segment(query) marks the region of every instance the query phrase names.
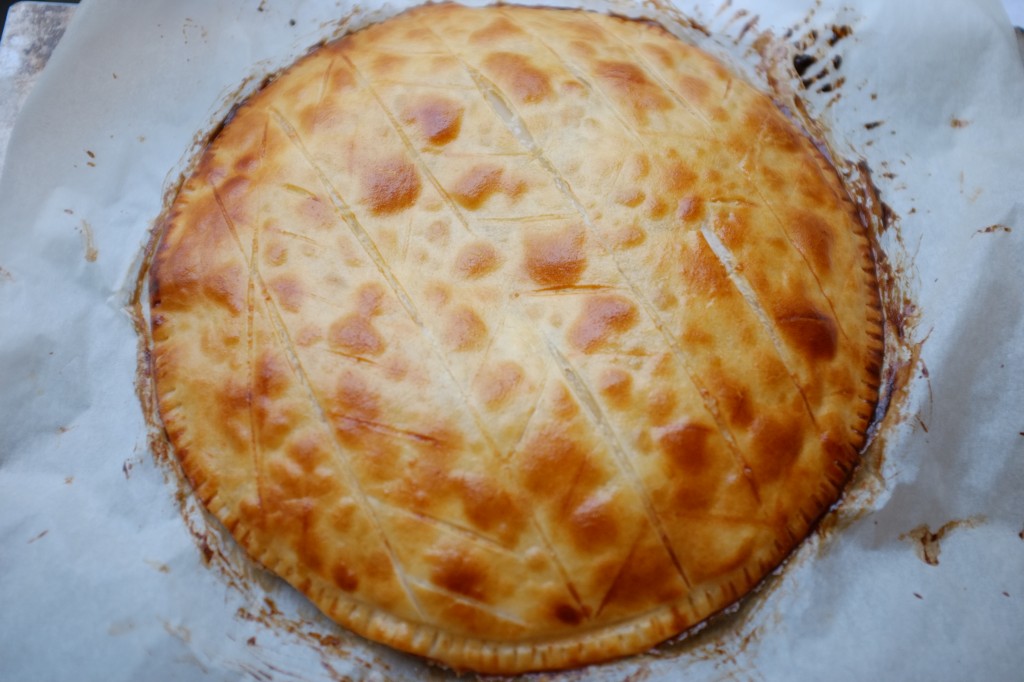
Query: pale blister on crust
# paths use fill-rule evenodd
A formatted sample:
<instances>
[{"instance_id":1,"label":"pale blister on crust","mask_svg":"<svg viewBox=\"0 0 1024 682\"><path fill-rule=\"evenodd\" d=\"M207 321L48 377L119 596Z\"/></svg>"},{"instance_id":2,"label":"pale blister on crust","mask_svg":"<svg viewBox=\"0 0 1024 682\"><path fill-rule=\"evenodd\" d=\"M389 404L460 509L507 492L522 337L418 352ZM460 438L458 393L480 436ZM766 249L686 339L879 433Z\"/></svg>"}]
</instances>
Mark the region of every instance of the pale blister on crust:
<instances>
[{"instance_id":1,"label":"pale blister on crust","mask_svg":"<svg viewBox=\"0 0 1024 682\"><path fill-rule=\"evenodd\" d=\"M308 595L325 613L359 634L458 668L501 673L569 667L631 654L669 638L737 600L780 562L836 499L858 455L877 398L881 319L870 248L835 172L768 99L709 57L652 24L575 11L443 5L419 8L320 48L248 100L215 139L175 200L151 273L154 372L162 420L197 494L254 558Z\"/></svg>"}]
</instances>

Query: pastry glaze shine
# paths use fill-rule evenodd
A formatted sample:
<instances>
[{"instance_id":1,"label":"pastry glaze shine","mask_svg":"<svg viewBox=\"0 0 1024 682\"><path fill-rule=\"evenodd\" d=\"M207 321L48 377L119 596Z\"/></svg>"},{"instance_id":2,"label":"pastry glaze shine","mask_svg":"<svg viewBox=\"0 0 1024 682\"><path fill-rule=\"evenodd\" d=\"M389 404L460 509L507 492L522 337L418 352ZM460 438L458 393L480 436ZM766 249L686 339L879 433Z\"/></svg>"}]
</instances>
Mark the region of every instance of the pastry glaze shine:
<instances>
[{"instance_id":1,"label":"pastry glaze shine","mask_svg":"<svg viewBox=\"0 0 1024 682\"><path fill-rule=\"evenodd\" d=\"M877 399L881 320L869 244L834 170L768 99L714 60L655 25L579 11L436 5L421 7L323 46L251 97L212 142L173 205L151 270L153 357L160 410L169 438L198 495L256 560L281 575L338 622L369 638L464 669L503 673L575 666L639 652L699 622L742 596L781 561L836 499L857 457Z\"/></svg>"}]
</instances>

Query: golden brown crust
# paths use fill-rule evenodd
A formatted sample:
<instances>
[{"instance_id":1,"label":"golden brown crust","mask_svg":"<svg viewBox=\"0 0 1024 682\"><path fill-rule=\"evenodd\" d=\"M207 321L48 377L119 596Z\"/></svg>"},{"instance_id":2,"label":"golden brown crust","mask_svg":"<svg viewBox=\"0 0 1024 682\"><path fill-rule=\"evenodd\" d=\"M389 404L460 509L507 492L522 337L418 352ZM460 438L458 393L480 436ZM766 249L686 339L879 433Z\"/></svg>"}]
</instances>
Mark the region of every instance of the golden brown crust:
<instances>
[{"instance_id":1,"label":"golden brown crust","mask_svg":"<svg viewBox=\"0 0 1024 682\"><path fill-rule=\"evenodd\" d=\"M584 664L638 652L700 621L740 597L779 563L837 497L861 447L876 397L880 354L878 301L868 243L834 171L766 98L707 56L651 24L577 11L444 5L419 8L318 49L245 103L212 144L176 199L151 271L155 379L164 426L197 493L254 558L299 588L333 619L372 639L461 668L504 673Z\"/></svg>"}]
</instances>

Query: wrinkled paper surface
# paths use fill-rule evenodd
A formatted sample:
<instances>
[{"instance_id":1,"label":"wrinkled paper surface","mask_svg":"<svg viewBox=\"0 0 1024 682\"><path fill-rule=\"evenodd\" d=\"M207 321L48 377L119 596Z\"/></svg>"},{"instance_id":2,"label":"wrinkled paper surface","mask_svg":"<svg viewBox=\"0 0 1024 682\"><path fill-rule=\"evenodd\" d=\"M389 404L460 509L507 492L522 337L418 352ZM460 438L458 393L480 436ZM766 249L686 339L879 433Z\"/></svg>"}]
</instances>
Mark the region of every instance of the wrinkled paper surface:
<instances>
[{"instance_id":1,"label":"wrinkled paper surface","mask_svg":"<svg viewBox=\"0 0 1024 682\"><path fill-rule=\"evenodd\" d=\"M337 20L351 12L348 2L228 0L217 2L84 2L19 116L0 183L0 676L12 680L445 679L450 673L360 639L332 625L291 589L248 565L215 529L200 543L192 530L207 523L167 464L152 454L136 386L138 341L127 309L153 222L200 140L239 96L337 30ZM758 595L692 641L583 671L535 676L542 679L759 680L1019 680L1024 663L1024 250L1024 72L1010 23L998 1L862 2L855 10L836 2L681 2L679 6L721 38L700 42L753 74L758 61L749 48L760 30L794 37L847 24L853 34L827 50L842 57L837 102L826 93L808 95L808 108L831 128L834 147L845 158L865 159L899 223L879 240L906 284L918 316L906 342L921 349L900 412L879 437L881 464L858 480L838 512L839 528L812 537ZM231 571L204 556L215 541ZM740 40L735 39L755 14L759 20Z\"/></svg>"}]
</instances>

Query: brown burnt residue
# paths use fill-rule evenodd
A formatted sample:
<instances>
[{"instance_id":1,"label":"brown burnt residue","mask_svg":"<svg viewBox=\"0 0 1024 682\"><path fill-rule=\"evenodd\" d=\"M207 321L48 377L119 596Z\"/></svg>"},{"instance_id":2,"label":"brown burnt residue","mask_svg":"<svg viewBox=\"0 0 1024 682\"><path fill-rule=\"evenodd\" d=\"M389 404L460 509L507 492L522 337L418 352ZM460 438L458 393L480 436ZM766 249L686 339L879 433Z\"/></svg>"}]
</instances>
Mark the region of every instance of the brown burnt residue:
<instances>
[{"instance_id":1,"label":"brown burnt residue","mask_svg":"<svg viewBox=\"0 0 1024 682\"><path fill-rule=\"evenodd\" d=\"M842 65L842 54L831 54L831 50L842 40L852 34L851 26L844 25L830 25L823 31L813 29L807 32L793 44L796 52L791 59L793 71L798 78L798 83L802 88L820 93L829 93L839 89L845 82L845 78L838 74ZM825 46L821 44L822 36L832 33L825 41Z\"/></svg>"},{"instance_id":2,"label":"brown burnt residue","mask_svg":"<svg viewBox=\"0 0 1024 682\"><path fill-rule=\"evenodd\" d=\"M941 542L951 531L962 528L974 528L985 521L985 516L975 516L961 520L953 520L946 523L933 533L927 524L923 524L899 536L901 540L905 540L911 542L918 557L928 565L938 566L941 547Z\"/></svg>"},{"instance_id":3,"label":"brown burnt residue","mask_svg":"<svg viewBox=\"0 0 1024 682\"><path fill-rule=\"evenodd\" d=\"M1007 233L1007 234L1012 232L1012 228L1008 226L1000 224L994 224L989 226L976 230L974 234Z\"/></svg>"}]
</instances>

